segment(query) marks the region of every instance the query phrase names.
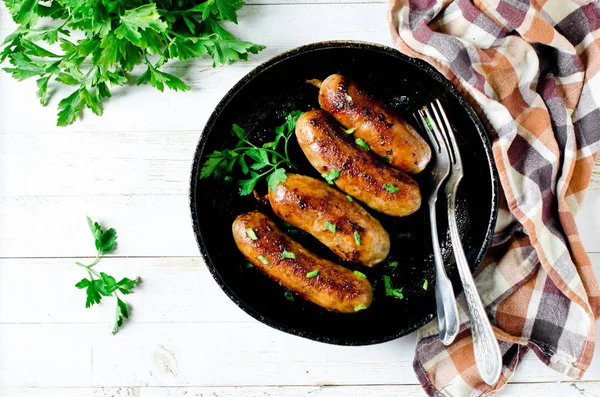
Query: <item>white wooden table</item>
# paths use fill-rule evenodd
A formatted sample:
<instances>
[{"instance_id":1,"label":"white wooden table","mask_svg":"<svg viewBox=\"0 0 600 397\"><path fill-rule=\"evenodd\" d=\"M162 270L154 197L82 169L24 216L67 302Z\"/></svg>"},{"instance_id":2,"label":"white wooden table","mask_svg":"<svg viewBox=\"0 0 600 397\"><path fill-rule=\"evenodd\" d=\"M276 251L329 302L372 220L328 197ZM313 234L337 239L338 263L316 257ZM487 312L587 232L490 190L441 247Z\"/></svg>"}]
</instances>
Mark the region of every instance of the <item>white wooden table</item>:
<instances>
[{"instance_id":1,"label":"white wooden table","mask_svg":"<svg viewBox=\"0 0 600 397\"><path fill-rule=\"evenodd\" d=\"M415 335L379 345L364 347L330 346L282 333L256 321L234 305L216 285L200 257L191 228L187 193L191 161L201 129L217 102L235 82L260 63L285 50L307 43L332 39L355 39L391 45L385 18L386 4L379 1L351 0L252 0L241 12L239 26L232 28L244 39L267 45L267 49L247 62L213 69L208 61L190 63L185 79L194 89L188 93L158 92L150 87L132 87L108 100L103 118L86 113L82 120L67 128L55 127L57 97L44 109L35 98L35 81L19 83L0 72L0 395L9 397L168 396L337 396L351 397L424 396L412 369ZM132 320L114 337L109 332L114 309L111 299L92 309L84 309L84 293L73 286L85 273L73 263L77 260L89 260L95 250L85 220L85 214L117 229L120 238L117 252L101 261L101 268L118 276L142 276L143 282L128 299L133 304ZM582 381L576 383L544 366L532 354L527 356L502 396L600 396L600 361L596 360ZM579 217L581 236L596 265L600 268L600 214L600 178L598 173ZM0 41L15 27L3 5L0 9Z\"/></svg>"}]
</instances>

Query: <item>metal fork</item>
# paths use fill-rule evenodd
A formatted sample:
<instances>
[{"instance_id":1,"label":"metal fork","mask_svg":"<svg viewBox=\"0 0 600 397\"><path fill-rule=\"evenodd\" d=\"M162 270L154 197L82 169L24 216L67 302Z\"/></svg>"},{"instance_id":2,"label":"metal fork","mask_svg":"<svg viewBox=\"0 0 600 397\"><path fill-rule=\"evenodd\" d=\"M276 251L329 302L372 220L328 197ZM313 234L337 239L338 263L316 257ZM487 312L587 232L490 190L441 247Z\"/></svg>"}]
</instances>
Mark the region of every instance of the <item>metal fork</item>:
<instances>
[{"instance_id":1,"label":"metal fork","mask_svg":"<svg viewBox=\"0 0 600 397\"><path fill-rule=\"evenodd\" d=\"M486 383L491 385L496 383L500 377L502 366L502 358L499 347L480 297L477 291L463 248L456 221L456 197L458 186L463 176L463 167L459 149L454 134L447 117L439 100L437 100L429 106L434 116L433 129L439 141L443 141L447 154L450 158L451 174L445 187L445 192L448 205L448 220L453 250L467 303L472 332L475 359L477 367L482 378ZM425 111L431 121L430 111Z\"/></svg>"},{"instance_id":2,"label":"metal fork","mask_svg":"<svg viewBox=\"0 0 600 397\"><path fill-rule=\"evenodd\" d=\"M434 154L432 176L430 180L428 204L436 275L435 286L435 294L438 316L439 337L444 345L449 345L455 339L459 329L459 318L452 284L446 273L441 253L437 230L436 204L439 188L449 175L450 169L450 160L441 135L434 123L428 123L432 118L429 111L426 107L417 112L432 143Z\"/></svg>"}]
</instances>

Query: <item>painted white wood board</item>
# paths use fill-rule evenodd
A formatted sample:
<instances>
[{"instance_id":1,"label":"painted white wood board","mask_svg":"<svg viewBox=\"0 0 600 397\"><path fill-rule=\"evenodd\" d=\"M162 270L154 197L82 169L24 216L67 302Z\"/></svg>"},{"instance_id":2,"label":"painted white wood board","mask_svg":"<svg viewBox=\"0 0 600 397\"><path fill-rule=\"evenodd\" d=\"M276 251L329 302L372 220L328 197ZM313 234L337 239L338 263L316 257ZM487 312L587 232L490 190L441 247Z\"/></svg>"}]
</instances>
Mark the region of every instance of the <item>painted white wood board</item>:
<instances>
[{"instance_id":1,"label":"painted white wood board","mask_svg":"<svg viewBox=\"0 0 600 397\"><path fill-rule=\"evenodd\" d=\"M369 395L380 397L421 397L425 394L418 385L379 385L377 386L306 386L260 387L125 387L103 388L72 388L60 390L60 397L303 397L307 396L316 397L362 397ZM546 397L552 395L564 397L579 397L583 396L594 397L600 396L600 382L571 382L557 383L546 383L529 384L509 383L498 395L505 397ZM58 389L46 388L27 388L25 389L5 389L11 397L55 397Z\"/></svg>"},{"instance_id":2,"label":"painted white wood board","mask_svg":"<svg viewBox=\"0 0 600 397\"><path fill-rule=\"evenodd\" d=\"M165 67L195 87L189 93L159 92L150 87L127 87L127 93L118 90L107 104L103 118L86 113L83 120L67 128L55 128L56 106L62 90L45 109L36 102L34 81L19 83L0 72L0 395L14 397L216 396L220 397L257 396L423 396L412 369L415 334L376 346L358 347L331 346L284 334L255 321L224 296L201 260L191 230L187 197L191 160L199 135L212 109L235 82L259 64L285 50L315 41L355 39L391 45L385 18L385 1L343 0L252 0L240 13L240 25L231 27L241 38L269 45L267 49L247 62L213 69L207 60ZM94 254L84 217L86 213L118 229L120 245L115 257L104 258L101 268L118 276L142 276L143 282L134 294L127 297L133 306L131 322L116 336L109 335L114 303L109 299L93 309L84 309L82 292L72 286L84 275L72 262ZM529 353L509 385L499 394L505 396L600 396L600 362L594 360L582 382L575 383L550 370ZM586 250L600 253L599 225L600 176L597 166L590 192L578 216L578 224ZM15 27L0 2L0 41ZM599 254L591 254L596 268L600 262Z\"/></svg>"}]
</instances>

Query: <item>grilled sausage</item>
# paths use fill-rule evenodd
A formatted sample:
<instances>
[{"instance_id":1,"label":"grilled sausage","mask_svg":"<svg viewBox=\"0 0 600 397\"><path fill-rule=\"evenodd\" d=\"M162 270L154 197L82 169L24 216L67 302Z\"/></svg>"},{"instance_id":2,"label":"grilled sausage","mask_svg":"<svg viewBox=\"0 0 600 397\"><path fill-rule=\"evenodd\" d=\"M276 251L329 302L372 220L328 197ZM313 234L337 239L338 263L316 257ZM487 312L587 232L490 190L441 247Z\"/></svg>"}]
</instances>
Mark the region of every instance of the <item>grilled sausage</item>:
<instances>
[{"instance_id":1,"label":"grilled sausage","mask_svg":"<svg viewBox=\"0 0 600 397\"><path fill-rule=\"evenodd\" d=\"M281 231L269 217L257 211L253 211L239 216L235 220L232 227L234 239L240 251L254 266L272 279L306 299L328 310L343 313L351 313L368 307L372 301L372 286L368 280L355 274L350 270L314 255ZM282 258L284 252L293 253L294 258ZM314 271L319 271L316 276L306 277L314 275Z\"/></svg>"},{"instance_id":2,"label":"grilled sausage","mask_svg":"<svg viewBox=\"0 0 600 397\"><path fill-rule=\"evenodd\" d=\"M329 186L326 182L306 176L287 173L287 181L279 183L275 191L269 190L268 198L274 212L283 220L311 234L344 260L362 263L364 266L372 267L386 258L390 249L390 240L387 233L380 223L355 201L349 202L343 193ZM354 238L356 232L359 238Z\"/></svg>"},{"instance_id":3,"label":"grilled sausage","mask_svg":"<svg viewBox=\"0 0 600 397\"><path fill-rule=\"evenodd\" d=\"M319 93L319 104L323 109L331 114L346 128L355 128L354 135L365 140L373 152L389 161L391 165L403 171L413 174L421 172L431 159L431 149L427 143L410 124L388 109L381 103L362 90L355 82L338 74L333 74L322 82Z\"/></svg>"},{"instance_id":4,"label":"grilled sausage","mask_svg":"<svg viewBox=\"0 0 600 397\"><path fill-rule=\"evenodd\" d=\"M325 112L320 110L313 110L303 114L297 121L295 132L300 146L311 164L321 173L339 172L339 176L333 182L343 191L363 202L368 206L376 210L391 216L404 216L412 214L420 208L421 198L418 184L411 177L400 171L385 164L370 153L355 146L335 120Z\"/></svg>"}]
</instances>

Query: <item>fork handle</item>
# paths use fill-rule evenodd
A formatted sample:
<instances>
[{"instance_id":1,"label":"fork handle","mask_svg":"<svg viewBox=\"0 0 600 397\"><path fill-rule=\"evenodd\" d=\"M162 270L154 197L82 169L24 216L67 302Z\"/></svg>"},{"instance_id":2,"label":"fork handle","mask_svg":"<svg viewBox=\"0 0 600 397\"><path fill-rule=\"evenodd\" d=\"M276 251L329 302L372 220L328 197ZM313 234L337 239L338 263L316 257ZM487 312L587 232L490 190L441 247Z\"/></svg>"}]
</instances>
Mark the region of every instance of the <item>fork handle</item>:
<instances>
[{"instance_id":1,"label":"fork handle","mask_svg":"<svg viewBox=\"0 0 600 397\"><path fill-rule=\"evenodd\" d=\"M474 282L469 265L464 252L459 233L456 220L454 195L448 194L448 216L451 240L456 261L463 287L467 303L472 332L474 354L477 368L482 378L487 384L492 385L496 383L500 377L502 366L502 358L498 343L495 336Z\"/></svg>"},{"instance_id":2,"label":"fork handle","mask_svg":"<svg viewBox=\"0 0 600 397\"><path fill-rule=\"evenodd\" d=\"M435 200L429 201L429 210L434 260L436 272L435 289L435 295L438 314L439 337L444 345L448 345L453 342L458 333L460 322L459 323L458 311L454 294L454 290L451 282L446 274L441 253L440 248L437 230L437 220L436 215Z\"/></svg>"}]
</instances>

